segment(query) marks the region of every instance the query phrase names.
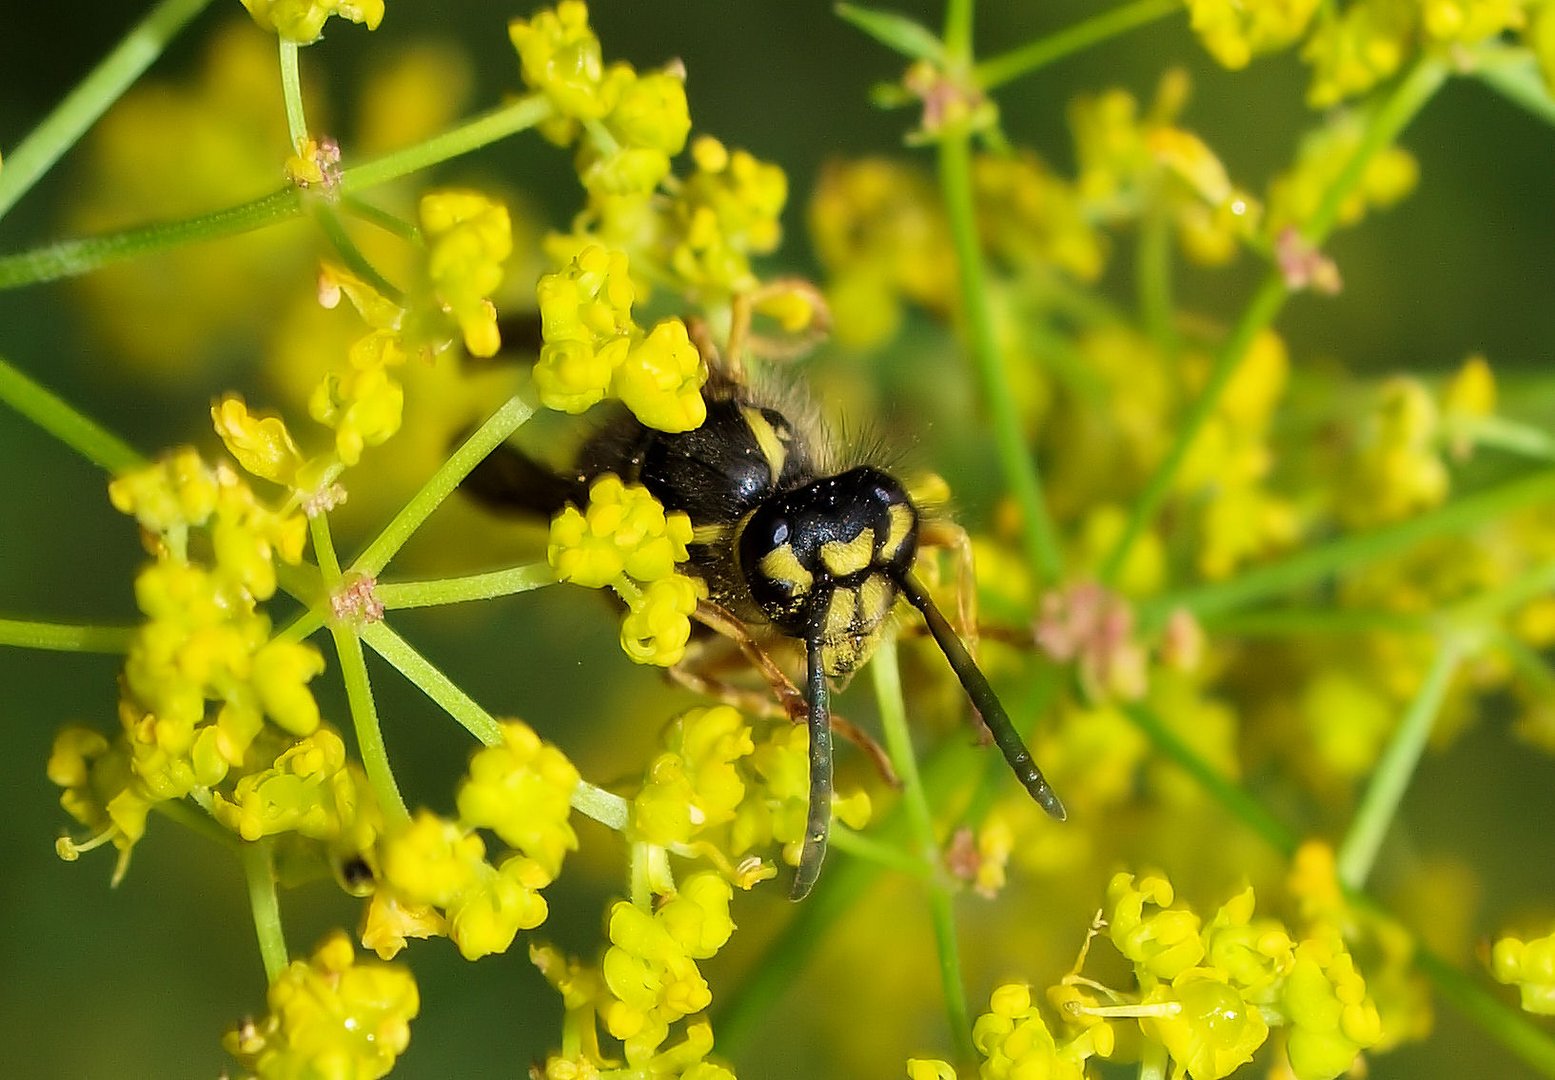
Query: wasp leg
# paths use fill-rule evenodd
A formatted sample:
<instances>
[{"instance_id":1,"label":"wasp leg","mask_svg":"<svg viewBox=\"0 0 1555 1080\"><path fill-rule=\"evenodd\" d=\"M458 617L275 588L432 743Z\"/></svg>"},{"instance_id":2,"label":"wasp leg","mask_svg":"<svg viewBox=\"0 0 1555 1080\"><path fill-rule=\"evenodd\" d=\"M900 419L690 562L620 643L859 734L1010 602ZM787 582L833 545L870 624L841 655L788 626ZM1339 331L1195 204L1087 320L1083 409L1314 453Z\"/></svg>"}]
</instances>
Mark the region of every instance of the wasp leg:
<instances>
[{"instance_id":1,"label":"wasp leg","mask_svg":"<svg viewBox=\"0 0 1555 1080\"><path fill-rule=\"evenodd\" d=\"M766 680L777 701L768 696L745 691L711 675L719 666L715 663L703 664L699 672L696 661L678 663L669 670L670 677L687 689L726 701L756 715L787 718L795 724L806 722L809 712L807 699L782 669L749 633L744 624L724 608L710 601L701 601L695 615L698 620L737 646L746 659ZM884 782L893 788L900 789L902 784L884 747L868 733L842 716L831 714L831 725L840 736L852 743L865 753Z\"/></svg>"},{"instance_id":2,"label":"wasp leg","mask_svg":"<svg viewBox=\"0 0 1555 1080\"><path fill-rule=\"evenodd\" d=\"M806 828L800 859L790 893L790 900L802 900L808 895L818 877L826 852L831 813L832 781L831 727L829 714L829 693L823 666L821 642L810 641L807 650L807 681L809 744L809 802Z\"/></svg>"}]
</instances>

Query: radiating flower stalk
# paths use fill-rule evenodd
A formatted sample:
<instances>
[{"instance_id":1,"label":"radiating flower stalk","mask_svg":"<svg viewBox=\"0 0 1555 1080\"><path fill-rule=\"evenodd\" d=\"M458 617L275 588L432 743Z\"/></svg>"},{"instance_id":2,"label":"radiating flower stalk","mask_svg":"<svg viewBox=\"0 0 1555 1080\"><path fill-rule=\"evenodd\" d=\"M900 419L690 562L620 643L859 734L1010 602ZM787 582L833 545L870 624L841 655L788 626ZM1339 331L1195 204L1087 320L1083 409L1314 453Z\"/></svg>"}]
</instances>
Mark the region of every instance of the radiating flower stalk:
<instances>
[{"instance_id":1,"label":"radiating flower stalk","mask_svg":"<svg viewBox=\"0 0 1555 1080\"><path fill-rule=\"evenodd\" d=\"M0 358L0 400L111 474L110 502L135 521L150 559L133 582L142 621L131 627L0 619L0 646L123 655L117 727L73 724L58 733L46 769L77 829L57 843L63 859L112 846L117 882L155 814L220 837L240 857L268 982L264 1014L229 1031L225 1047L255 1076L386 1075L408 1046L421 995L405 957L441 936L468 961L522 947L563 1001L563 1024L535 1077L730 1079L739 1037L876 877L902 871L927 898L950 1045L905 1062L909 1078L1091 1076L1100 1060L1136 1062L1140 1077L1223 1077L1271 1060L1300 1080L1336 1078L1430 1028L1423 973L1514 1054L1555 1076L1555 1042L1433 954L1365 890L1427 740L1449 741L1476 694L1529 697L1519 736L1555 749L1555 676L1539 651L1555 645L1553 473L1531 473L1468 493L1455 466L1477 451L1555 458L1548 435L1499 413L1492 366L1474 356L1449 378L1358 381L1344 444L1276 473L1292 350L1272 329L1289 295L1342 289L1329 235L1403 199L1419 176L1399 137L1456 68L1518 60L1555 76L1555 4L1470 0L1421 5L1137 0L990 60L975 55L972 0L949 0L942 34L891 13L844 4L843 16L912 61L881 99L923 107L910 142L934 146L935 172L881 159L831 165L808 210L823 287L767 274L789 192L783 169L693 129L683 69L608 62L581 0L566 0L508 25L524 97L365 162L308 120L299 54L343 22L378 28L383 0L242 0L257 27L275 36L286 133L282 190L228 209L0 258L0 288L20 288L308 215L330 252L302 289L350 328L284 411L223 395L209 414L223 454L181 447L147 458ZM1067 840L954 736L917 763L894 638L873 659L879 714L902 793L843 783L832 799L837 866L745 986L715 988L702 971L732 937L744 897L799 861L809 797L804 727L708 701L665 720L654 755L618 794L588 782L563 750L522 720L494 717L392 626L403 609L499 598L559 584L612 592L621 605L620 647L631 662L679 670L709 586L687 566L697 529L631 479L603 474L550 520L543 560L437 578L380 580L472 469L544 408L573 415L609 403L660 432L695 431L712 367L772 364L828 332L866 353L890 342L909 306L952 321L964 340L1012 512L968 541L982 568L983 664L1040 708L1032 744L1071 802ZM1320 123L1261 197L1233 179L1207 141L1183 125L1187 77L1168 72L1149 104L1113 89L1074 102L1075 176L1066 178L1004 132L992 91L1050 62L1185 9L1190 28L1226 68L1292 49L1312 68L1311 105L1359 104ZM347 497L373 498L374 462L408 440L414 407L439 405L424 378L501 351L504 278L530 257L542 340L531 383L440 430L440 461L353 558L335 549ZM404 216L364 200L380 186L530 129L572 154L584 204L568 228L523 251L514 213L490 193L426 188ZM1069 926L1079 958L1058 977L1012 944L999 961L1034 981L971 986L963 931L972 897L1075 880L1118 861L1090 925ZM406 803L379 717L366 649L385 659L479 741L443 813ZM571 955L543 940L551 887L580 843L574 809L621 833L625 876L592 955ZM120 49L0 169L2 215L148 62ZM1276 877L1210 906L1174 882L1197 872L1184 834L1230 821L1263 842ZM1266 278L1225 332L1207 331L1172 295L1176 253L1212 268L1245 256L1267 263ZM1555 937L1545 925L1504 934L1485 971L1537 1015L1555 1012ZM286 940L280 884L323 876L360 904L359 921L297 959ZM1286 768L1317 839L1302 840L1243 777L1243 749ZM1138 317L1094 298L1117 228L1138 228ZM311 688L331 668L344 685L354 752ZM1176 822L1108 846L1096 822L1125 813ZM141 31L160 46L200 4L163 0ZM403 249L391 254L353 229L352 215L383 227ZM269 606L281 592L306 610L278 627ZM1284 679L1272 695L1250 671Z\"/></svg>"}]
</instances>

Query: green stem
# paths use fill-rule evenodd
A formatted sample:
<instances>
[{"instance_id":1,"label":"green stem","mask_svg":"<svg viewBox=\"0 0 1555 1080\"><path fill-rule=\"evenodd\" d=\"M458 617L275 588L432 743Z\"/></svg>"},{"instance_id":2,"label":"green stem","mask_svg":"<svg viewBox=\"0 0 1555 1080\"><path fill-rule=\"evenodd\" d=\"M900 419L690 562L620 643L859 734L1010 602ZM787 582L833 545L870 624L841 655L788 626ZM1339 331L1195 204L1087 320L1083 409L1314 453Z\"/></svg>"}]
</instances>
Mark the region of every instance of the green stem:
<instances>
[{"instance_id":1,"label":"green stem","mask_svg":"<svg viewBox=\"0 0 1555 1080\"><path fill-rule=\"evenodd\" d=\"M1441 957L1422 946L1417 948L1414 958L1415 966L1429 978L1443 998L1509 1052L1546 1077L1555 1077L1555 1045L1548 1033L1522 1014L1508 1007Z\"/></svg>"},{"instance_id":2,"label":"green stem","mask_svg":"<svg viewBox=\"0 0 1555 1080\"><path fill-rule=\"evenodd\" d=\"M381 275L360 249L350 235L333 206L322 202L315 202L312 216L346 267L386 298L398 305L403 306L403 292Z\"/></svg>"},{"instance_id":3,"label":"green stem","mask_svg":"<svg viewBox=\"0 0 1555 1080\"><path fill-rule=\"evenodd\" d=\"M66 624L0 618L0 645L42 650L96 653L121 654L128 651L138 628Z\"/></svg>"},{"instance_id":4,"label":"green stem","mask_svg":"<svg viewBox=\"0 0 1555 1080\"><path fill-rule=\"evenodd\" d=\"M375 577L409 538L476 465L505 440L532 415L534 408L520 394L505 403L456 450L358 557L353 564L353 571Z\"/></svg>"},{"instance_id":5,"label":"green stem","mask_svg":"<svg viewBox=\"0 0 1555 1080\"><path fill-rule=\"evenodd\" d=\"M502 739L499 723L455 683L384 622L366 624L360 628L361 639L429 697L471 734L487 746L498 745Z\"/></svg>"},{"instance_id":6,"label":"green stem","mask_svg":"<svg viewBox=\"0 0 1555 1080\"><path fill-rule=\"evenodd\" d=\"M1166 1080L1168 1059L1168 1054L1165 1045L1147 1040L1142 1045L1138 1076L1139 1080Z\"/></svg>"},{"instance_id":7,"label":"green stem","mask_svg":"<svg viewBox=\"0 0 1555 1080\"><path fill-rule=\"evenodd\" d=\"M1383 754L1350 827L1337 852L1338 879L1349 889L1360 890L1364 885L1418 763L1461 657L1462 645L1456 638L1448 637L1442 641L1423 682Z\"/></svg>"},{"instance_id":8,"label":"green stem","mask_svg":"<svg viewBox=\"0 0 1555 1080\"><path fill-rule=\"evenodd\" d=\"M184 799L165 799L152 804L153 811L173 822L229 850L235 849L240 845L247 845L238 836L215 821L201 808Z\"/></svg>"},{"instance_id":9,"label":"green stem","mask_svg":"<svg viewBox=\"0 0 1555 1080\"><path fill-rule=\"evenodd\" d=\"M0 258L0 290L22 287L83 274L114 262L172 249L197 241L235 235L293 218L302 212L302 201L296 188L289 186L250 202L175 222L149 225L109 235L60 242L34 250ZM362 191L482 147L495 140L533 126L550 115L549 102L531 97L513 102L418 145L394 152L342 173L339 191L344 195Z\"/></svg>"},{"instance_id":10,"label":"green stem","mask_svg":"<svg viewBox=\"0 0 1555 1080\"><path fill-rule=\"evenodd\" d=\"M295 153L308 139L308 131L301 88L299 65L299 45L281 35L279 39L279 58L283 96L290 140L290 149Z\"/></svg>"},{"instance_id":11,"label":"green stem","mask_svg":"<svg viewBox=\"0 0 1555 1080\"><path fill-rule=\"evenodd\" d=\"M410 816L393 774L376 709L360 637L349 627L333 625L331 629L340 663L359 749L370 785L381 806L386 819L393 825L408 822Z\"/></svg>"},{"instance_id":12,"label":"green stem","mask_svg":"<svg viewBox=\"0 0 1555 1080\"><path fill-rule=\"evenodd\" d=\"M241 852L251 910L267 981L273 984L286 968L289 962L277 895L271 842L266 839L242 844Z\"/></svg>"},{"instance_id":13,"label":"green stem","mask_svg":"<svg viewBox=\"0 0 1555 1080\"><path fill-rule=\"evenodd\" d=\"M1527 48L1508 48L1497 45L1482 45L1479 50L1480 60L1472 70L1475 77L1504 97L1546 123L1555 124L1555 102L1546 86L1535 54Z\"/></svg>"},{"instance_id":14,"label":"green stem","mask_svg":"<svg viewBox=\"0 0 1555 1080\"><path fill-rule=\"evenodd\" d=\"M1094 16L1063 30L979 63L974 70L977 83L985 90L990 90L1049 65L1054 62L1181 10L1182 0L1136 0Z\"/></svg>"},{"instance_id":15,"label":"green stem","mask_svg":"<svg viewBox=\"0 0 1555 1080\"><path fill-rule=\"evenodd\" d=\"M1172 289L1172 222L1160 199L1154 199L1143 223L1136 258L1137 283L1141 320L1148 335L1173 358L1180 351Z\"/></svg>"},{"instance_id":16,"label":"green stem","mask_svg":"<svg viewBox=\"0 0 1555 1080\"><path fill-rule=\"evenodd\" d=\"M894 845L883 842L868 834L860 833L833 822L830 832L830 846L855 858L865 860L886 868L920 878L932 879L934 871L921 860L903 851Z\"/></svg>"},{"instance_id":17,"label":"green stem","mask_svg":"<svg viewBox=\"0 0 1555 1080\"><path fill-rule=\"evenodd\" d=\"M1401 553L1427 539L1468 531L1509 512L1549 501L1555 494L1555 471L1544 471L1462 498L1406 521L1333 540L1276 562L1248 570L1235 579L1184 589L1141 602L1137 610L1143 627L1158 627L1175 608L1182 607L1203 619L1318 582L1337 572Z\"/></svg>"},{"instance_id":18,"label":"green stem","mask_svg":"<svg viewBox=\"0 0 1555 1080\"><path fill-rule=\"evenodd\" d=\"M345 171L341 176L340 192L345 195L365 190L471 152L519 132L536 126L551 116L553 110L549 100L540 94L520 98L482 114L448 131L413 146L398 150Z\"/></svg>"},{"instance_id":19,"label":"green stem","mask_svg":"<svg viewBox=\"0 0 1555 1080\"><path fill-rule=\"evenodd\" d=\"M625 832L630 820L630 803L622 797L584 781L580 781L571 798L571 805L575 810L617 832Z\"/></svg>"},{"instance_id":20,"label":"green stem","mask_svg":"<svg viewBox=\"0 0 1555 1080\"><path fill-rule=\"evenodd\" d=\"M410 816L393 774L376 707L359 634L375 629L376 624L360 628L345 622L331 622L329 626L339 661L359 750L370 785L388 822L396 825L408 821ZM310 529L326 592L333 592L339 585L342 577L325 513L309 518Z\"/></svg>"},{"instance_id":21,"label":"green stem","mask_svg":"<svg viewBox=\"0 0 1555 1080\"><path fill-rule=\"evenodd\" d=\"M1055 528L1048 511L1036 462L1027 448L1018 411L997 340L985 269L979 245L972 188L970 138L966 133L947 133L939 145L939 174L959 270L958 281L960 305L969 348L992 425L997 451L1006 481L1020 509L1024 525L1023 538L1027 558L1046 580L1053 581L1062 576L1063 562Z\"/></svg>"},{"instance_id":22,"label":"green stem","mask_svg":"<svg viewBox=\"0 0 1555 1080\"><path fill-rule=\"evenodd\" d=\"M969 63L973 54L974 0L947 0L942 35L946 56L953 65Z\"/></svg>"},{"instance_id":23,"label":"green stem","mask_svg":"<svg viewBox=\"0 0 1555 1080\"><path fill-rule=\"evenodd\" d=\"M458 577L434 580L379 583L376 590L377 596L387 609L415 608L489 599L533 590L556 582L554 573L547 563L531 563L504 569Z\"/></svg>"},{"instance_id":24,"label":"green stem","mask_svg":"<svg viewBox=\"0 0 1555 1080\"><path fill-rule=\"evenodd\" d=\"M417 227L394 214L356 196L347 196L340 200L341 207L351 215L405 241L419 243L420 235Z\"/></svg>"},{"instance_id":25,"label":"green stem","mask_svg":"<svg viewBox=\"0 0 1555 1080\"><path fill-rule=\"evenodd\" d=\"M1459 430L1477 447L1497 449L1545 461L1555 461L1555 437L1543 428L1498 416L1486 416L1465 422Z\"/></svg>"},{"instance_id":26,"label":"green stem","mask_svg":"<svg viewBox=\"0 0 1555 1080\"><path fill-rule=\"evenodd\" d=\"M873 678L887 750L903 786L902 797L921 864L930 870L929 900L946 1009L958 1057L965 1062L975 1061L976 1053L971 1040L971 1017L965 988L962 979L953 898L938 872L942 858L931 812L912 745L900 679L895 639L888 635L881 642L869 666Z\"/></svg>"},{"instance_id":27,"label":"green stem","mask_svg":"<svg viewBox=\"0 0 1555 1080\"><path fill-rule=\"evenodd\" d=\"M6 158L0 173L0 219L9 211L132 83L161 55L166 46L189 21L209 4L210 0L160 0L115 47Z\"/></svg>"},{"instance_id":28,"label":"green stem","mask_svg":"<svg viewBox=\"0 0 1555 1080\"><path fill-rule=\"evenodd\" d=\"M1105 585L1114 582L1136 540L1154 518L1171 489L1179 469L1257 336L1274 321L1290 292L1277 268L1261 284L1218 354L1203 390L1178 424L1173 442L1145 486L1119 539L1104 562L1099 575ZM1438 90L1448 74L1444 62L1431 57L1419 61L1373 113L1359 145L1323 195L1311 218L1301 230L1304 241L1314 247L1321 246L1336 222L1340 208L1359 183L1376 152L1393 142Z\"/></svg>"},{"instance_id":29,"label":"green stem","mask_svg":"<svg viewBox=\"0 0 1555 1080\"><path fill-rule=\"evenodd\" d=\"M1186 772L1239 819L1273 847L1288 856L1296 850L1298 837L1240 785L1224 776L1167 726L1149 706L1143 703L1129 703L1124 710L1129 719L1150 738L1158 750Z\"/></svg>"},{"instance_id":30,"label":"green stem","mask_svg":"<svg viewBox=\"0 0 1555 1080\"><path fill-rule=\"evenodd\" d=\"M0 357L0 400L84 457L110 473L120 474L145 465L145 460L131 447Z\"/></svg>"},{"instance_id":31,"label":"green stem","mask_svg":"<svg viewBox=\"0 0 1555 1080\"><path fill-rule=\"evenodd\" d=\"M1406 634L1425 633L1431 629L1432 621L1426 617L1382 611L1335 609L1282 608L1244 613L1232 613L1201 619L1203 629L1218 636L1260 637L1352 635L1382 632Z\"/></svg>"}]
</instances>

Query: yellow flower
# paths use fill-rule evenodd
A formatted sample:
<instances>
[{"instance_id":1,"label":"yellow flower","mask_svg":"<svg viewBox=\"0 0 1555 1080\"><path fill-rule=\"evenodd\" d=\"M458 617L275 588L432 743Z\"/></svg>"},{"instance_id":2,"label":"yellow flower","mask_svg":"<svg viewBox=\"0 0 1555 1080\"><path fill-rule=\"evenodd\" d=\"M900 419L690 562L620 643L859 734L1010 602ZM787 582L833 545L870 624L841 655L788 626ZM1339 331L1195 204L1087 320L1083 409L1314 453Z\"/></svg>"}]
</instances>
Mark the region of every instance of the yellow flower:
<instances>
[{"instance_id":1,"label":"yellow flower","mask_svg":"<svg viewBox=\"0 0 1555 1080\"><path fill-rule=\"evenodd\" d=\"M457 803L461 821L474 828L490 828L508 844L536 861L552 879L559 873L566 852L577 848L578 839L569 822L571 797L580 780L576 767L555 747L541 741L528 726L518 721L506 721L501 724L502 743L478 751L471 759L467 777L458 790Z\"/></svg>"},{"instance_id":2,"label":"yellow flower","mask_svg":"<svg viewBox=\"0 0 1555 1080\"><path fill-rule=\"evenodd\" d=\"M628 613L622 621L620 637L623 650L634 662L672 668L682 660L691 632L690 618L706 590L699 580L678 573L649 582L639 597L630 600Z\"/></svg>"},{"instance_id":3,"label":"yellow flower","mask_svg":"<svg viewBox=\"0 0 1555 1080\"><path fill-rule=\"evenodd\" d=\"M175 528L203 525L215 510L218 492L216 477L191 447L172 452L159 462L115 478L109 485L109 497L114 507L122 513L133 514L142 527L153 532L165 533Z\"/></svg>"},{"instance_id":4,"label":"yellow flower","mask_svg":"<svg viewBox=\"0 0 1555 1080\"><path fill-rule=\"evenodd\" d=\"M553 880L538 863L524 856L514 854L496 868L481 862L475 880L448 904L448 933L465 959L472 961L491 954L505 952L520 929L531 929L546 921L548 905L538 891Z\"/></svg>"},{"instance_id":5,"label":"yellow flower","mask_svg":"<svg viewBox=\"0 0 1555 1080\"><path fill-rule=\"evenodd\" d=\"M646 426L669 432L683 432L699 428L707 415L701 389L708 376L708 369L696 347L691 343L684 322L677 317L659 322L646 337L631 348L615 371L612 387L614 393Z\"/></svg>"},{"instance_id":6,"label":"yellow flower","mask_svg":"<svg viewBox=\"0 0 1555 1080\"><path fill-rule=\"evenodd\" d=\"M1245 67L1253 57L1282 49L1301 39L1314 12L1319 6L1318 0L1189 0L1190 24L1212 56L1224 66L1233 70Z\"/></svg>"},{"instance_id":7,"label":"yellow flower","mask_svg":"<svg viewBox=\"0 0 1555 1080\"><path fill-rule=\"evenodd\" d=\"M1292 1022L1287 1047L1293 1073L1301 1080L1331 1080L1350 1069L1360 1051L1377 1043L1383 1035L1377 1008L1366 994L1366 985L1337 932L1329 928L1297 945L1295 962L1281 996L1281 1007Z\"/></svg>"},{"instance_id":8,"label":"yellow flower","mask_svg":"<svg viewBox=\"0 0 1555 1080\"><path fill-rule=\"evenodd\" d=\"M596 589L612 582L623 572L643 583L670 576L687 555L686 546L692 538L689 518L681 511L666 514L656 499L642 485L627 485L610 473L596 480L590 489L588 506L585 513L569 506L553 519L547 558L560 579Z\"/></svg>"},{"instance_id":9,"label":"yellow flower","mask_svg":"<svg viewBox=\"0 0 1555 1080\"><path fill-rule=\"evenodd\" d=\"M1521 1007L1528 1012L1546 1015L1555 1014L1555 933L1526 942L1514 936L1502 937L1495 942L1492 952L1491 970L1498 982L1519 987Z\"/></svg>"},{"instance_id":10,"label":"yellow flower","mask_svg":"<svg viewBox=\"0 0 1555 1080\"><path fill-rule=\"evenodd\" d=\"M409 1022L419 1013L419 996L413 977L403 967L375 962L358 962L348 937L338 931L325 940L310 959L294 961L272 981L268 994L269 1013L259 1021L244 1024L224 1039L227 1049L258 1076L294 1080L321 1076L375 1078L387 1075L410 1042Z\"/></svg>"},{"instance_id":11,"label":"yellow flower","mask_svg":"<svg viewBox=\"0 0 1555 1080\"><path fill-rule=\"evenodd\" d=\"M495 307L489 298L503 281L502 265L512 253L512 226L506 207L478 192L463 190L443 190L423 195L419 205L419 220L428 244L427 272L436 302L453 318L462 333L466 349L474 357L494 356L500 346Z\"/></svg>"},{"instance_id":12,"label":"yellow flower","mask_svg":"<svg viewBox=\"0 0 1555 1080\"><path fill-rule=\"evenodd\" d=\"M216 432L235 459L249 473L285 486L294 486L298 468L303 464L303 459L283 420L275 416L258 417L250 413L241 397L227 396L211 408L211 415Z\"/></svg>"},{"instance_id":13,"label":"yellow flower","mask_svg":"<svg viewBox=\"0 0 1555 1080\"><path fill-rule=\"evenodd\" d=\"M734 763L755 751L750 732L739 712L728 706L692 709L672 721L662 738L665 749L647 768L644 784L632 802L632 825L641 840L662 846L690 842L701 833L732 820L746 790Z\"/></svg>"},{"instance_id":14,"label":"yellow flower","mask_svg":"<svg viewBox=\"0 0 1555 1080\"><path fill-rule=\"evenodd\" d=\"M1146 1006L1170 1004L1178 1006L1177 1013L1142 1018L1139 1025L1147 1037L1158 1039L1193 1080L1219 1080L1251 1060L1254 1051L1268 1038L1269 1028L1256 1005L1250 1004L1218 971L1208 968L1191 968L1173 977L1169 985L1159 985L1143 999Z\"/></svg>"},{"instance_id":15,"label":"yellow flower","mask_svg":"<svg viewBox=\"0 0 1555 1080\"><path fill-rule=\"evenodd\" d=\"M320 36L325 22L333 15L348 21L363 24L370 30L376 30L384 14L384 0L241 0L255 21L263 29L273 31L282 37L300 44L310 43Z\"/></svg>"},{"instance_id":16,"label":"yellow flower","mask_svg":"<svg viewBox=\"0 0 1555 1080\"><path fill-rule=\"evenodd\" d=\"M383 840L382 863L384 880L412 903L429 904L446 908L475 885L486 866L484 859L485 846L481 839L458 824L440 818L427 810L417 812L409 824L387 835Z\"/></svg>"},{"instance_id":17,"label":"yellow flower","mask_svg":"<svg viewBox=\"0 0 1555 1080\"><path fill-rule=\"evenodd\" d=\"M509 36L521 62L523 77L527 85L548 97L559 113L568 118L599 119L608 112L611 103L604 94L605 74L599 41L589 26L587 5L580 0L564 0L553 9L542 9L529 20L515 19L509 25Z\"/></svg>"}]
</instances>

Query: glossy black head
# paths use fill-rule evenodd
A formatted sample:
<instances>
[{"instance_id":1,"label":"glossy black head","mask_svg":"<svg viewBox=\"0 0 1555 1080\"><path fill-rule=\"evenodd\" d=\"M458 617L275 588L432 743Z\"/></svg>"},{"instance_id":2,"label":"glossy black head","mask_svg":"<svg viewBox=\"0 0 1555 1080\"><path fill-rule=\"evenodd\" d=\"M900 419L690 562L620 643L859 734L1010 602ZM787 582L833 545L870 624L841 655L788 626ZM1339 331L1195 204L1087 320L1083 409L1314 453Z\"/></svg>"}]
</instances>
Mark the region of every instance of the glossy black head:
<instances>
[{"instance_id":1,"label":"glossy black head","mask_svg":"<svg viewBox=\"0 0 1555 1080\"><path fill-rule=\"evenodd\" d=\"M755 605L783 633L821 646L825 670L832 675L849 671L865 660L898 594L898 583L912 565L918 542L918 513L900 483L880 470L863 467L813 482L765 501L744 520L737 535L737 562Z\"/></svg>"}]
</instances>

